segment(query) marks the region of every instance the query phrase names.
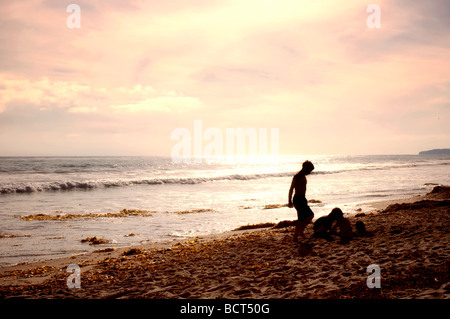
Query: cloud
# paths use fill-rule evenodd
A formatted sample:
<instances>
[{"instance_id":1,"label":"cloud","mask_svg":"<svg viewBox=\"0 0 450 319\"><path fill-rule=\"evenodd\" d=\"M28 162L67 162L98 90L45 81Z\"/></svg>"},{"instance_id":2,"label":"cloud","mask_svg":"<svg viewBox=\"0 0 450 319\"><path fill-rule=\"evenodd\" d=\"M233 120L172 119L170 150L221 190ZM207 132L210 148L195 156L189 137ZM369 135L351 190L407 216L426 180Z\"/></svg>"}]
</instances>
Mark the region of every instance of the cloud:
<instances>
[{"instance_id":1,"label":"cloud","mask_svg":"<svg viewBox=\"0 0 450 319\"><path fill-rule=\"evenodd\" d=\"M389 60L396 56L419 57L424 57L429 59L431 55L442 55L450 47L450 23L448 17L450 13L450 6L447 0L417 1L399 0L395 1L380 1L382 28L364 32L360 29L347 29L345 33L339 35L339 41L348 56L354 61L358 63Z\"/></svg>"},{"instance_id":2,"label":"cloud","mask_svg":"<svg viewBox=\"0 0 450 319\"><path fill-rule=\"evenodd\" d=\"M325 153L342 149L349 153L358 153L368 140L375 150L392 149L404 139L411 148L414 134L424 143L437 136L442 140L450 134L444 123L448 123L450 68L448 53L450 46L450 25L448 0L412 2L403 0L377 2L381 9L381 29L369 29L366 25L368 2L361 0L341 1L257 0L127 1L113 0L99 3L85 0L77 2L81 8L81 29L66 28L66 3L55 0L31 2L16 1L2 4L0 39L5 45L0 47L0 122L8 124L11 134L3 127L4 135L15 140L14 133L26 131L27 119L38 121L33 127L48 131L47 136L61 136L65 126L85 131L76 136L81 151L83 141L95 144L95 138L105 142L109 133L117 140L120 133L123 147L147 134L155 147L166 146L172 127L191 127L194 119L201 119L211 127L278 127L280 131L282 149L305 152L304 148L297 150L296 136L305 137L307 148L313 152Z\"/></svg>"},{"instance_id":3,"label":"cloud","mask_svg":"<svg viewBox=\"0 0 450 319\"><path fill-rule=\"evenodd\" d=\"M77 105L80 101L78 98L89 95L91 90L89 86L63 81L52 81L48 78L43 78L39 80L35 81L23 78L11 77L5 74L0 74L0 112L6 111L7 105L13 102L18 102L33 105L39 108L68 108Z\"/></svg>"},{"instance_id":4,"label":"cloud","mask_svg":"<svg viewBox=\"0 0 450 319\"><path fill-rule=\"evenodd\" d=\"M0 113L6 111L10 103L21 103L33 106L40 110L63 109L70 113L94 113L100 111L106 112L110 110L122 112L183 112L201 108L202 104L198 98L185 96L173 91L158 92L151 86L136 85L131 87L116 87L110 88L96 87L65 81L53 81L48 78L33 81L26 79L12 79L4 74L0 74Z\"/></svg>"},{"instance_id":5,"label":"cloud","mask_svg":"<svg viewBox=\"0 0 450 319\"><path fill-rule=\"evenodd\" d=\"M98 111L97 107L72 107L67 110L68 113L81 113L83 114L94 113Z\"/></svg>"},{"instance_id":6,"label":"cloud","mask_svg":"<svg viewBox=\"0 0 450 319\"><path fill-rule=\"evenodd\" d=\"M133 113L142 112L172 112L179 113L191 111L196 110L202 107L202 103L198 98L179 96L159 96L161 97L148 98L144 100L138 101L137 103L114 105L111 106L113 109L119 112L129 112Z\"/></svg>"}]
</instances>

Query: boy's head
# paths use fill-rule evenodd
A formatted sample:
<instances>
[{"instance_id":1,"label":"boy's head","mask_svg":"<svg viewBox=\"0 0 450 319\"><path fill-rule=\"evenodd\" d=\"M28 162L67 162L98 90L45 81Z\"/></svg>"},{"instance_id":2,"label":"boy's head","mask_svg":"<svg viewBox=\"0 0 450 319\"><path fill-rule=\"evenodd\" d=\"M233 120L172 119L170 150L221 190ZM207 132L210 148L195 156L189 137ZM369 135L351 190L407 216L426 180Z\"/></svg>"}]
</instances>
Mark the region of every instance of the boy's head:
<instances>
[{"instance_id":1,"label":"boy's head","mask_svg":"<svg viewBox=\"0 0 450 319\"><path fill-rule=\"evenodd\" d=\"M332 219L336 219L341 218L343 217L343 213L341 209L336 207L336 208L333 209L329 215Z\"/></svg>"},{"instance_id":2,"label":"boy's head","mask_svg":"<svg viewBox=\"0 0 450 319\"><path fill-rule=\"evenodd\" d=\"M314 169L314 165L311 163L313 162L311 162L307 160L308 161L303 162L302 166L302 170L305 174L306 175L310 174Z\"/></svg>"}]
</instances>

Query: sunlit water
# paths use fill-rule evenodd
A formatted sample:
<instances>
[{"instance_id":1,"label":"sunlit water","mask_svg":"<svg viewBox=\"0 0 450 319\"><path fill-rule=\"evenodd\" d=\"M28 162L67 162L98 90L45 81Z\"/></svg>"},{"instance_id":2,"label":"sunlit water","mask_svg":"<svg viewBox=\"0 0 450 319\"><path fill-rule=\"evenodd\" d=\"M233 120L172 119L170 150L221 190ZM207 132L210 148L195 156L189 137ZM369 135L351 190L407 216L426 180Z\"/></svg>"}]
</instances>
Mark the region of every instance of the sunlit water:
<instances>
[{"instance_id":1,"label":"sunlit water","mask_svg":"<svg viewBox=\"0 0 450 319\"><path fill-rule=\"evenodd\" d=\"M310 205L315 213L315 218L328 213L334 207L338 206L348 213L371 210L370 202L427 193L435 184L450 184L450 156L390 156L281 156L278 163L254 163L174 164L170 158L152 157L58 157L0 158L0 235L14 235L19 237L0 237L0 265L6 265L82 253L102 248L178 239L227 231L243 225L296 219L296 210L285 207L274 209L264 209L265 205L287 203L288 191L293 174L299 170L302 162L307 159L311 160L317 169L308 177L307 199L321 201ZM57 220L24 220L19 217L34 214L61 214L118 213L123 209L133 209L157 211L150 216ZM109 239L111 243L99 247L81 243L81 239L93 236ZM181 214L175 212L204 209L211 210L205 212Z\"/></svg>"}]
</instances>

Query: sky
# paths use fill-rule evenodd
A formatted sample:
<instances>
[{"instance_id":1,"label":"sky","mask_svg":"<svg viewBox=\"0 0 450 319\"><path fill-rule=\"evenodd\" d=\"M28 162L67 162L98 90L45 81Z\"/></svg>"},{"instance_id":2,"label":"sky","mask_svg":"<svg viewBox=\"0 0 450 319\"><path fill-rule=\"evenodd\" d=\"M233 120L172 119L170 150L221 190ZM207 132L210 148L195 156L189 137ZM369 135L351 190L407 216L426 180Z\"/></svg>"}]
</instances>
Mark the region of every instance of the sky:
<instances>
[{"instance_id":1,"label":"sky","mask_svg":"<svg viewBox=\"0 0 450 319\"><path fill-rule=\"evenodd\" d=\"M341 0L192 0L150 1L25 0L1 2L0 10L0 156L170 155L178 141L171 138L176 128L184 128L194 141L194 120L202 120L202 132L210 127L224 134L227 128L279 129L279 154L294 155L310 154L325 155L416 154L421 150L450 147L450 5L448 0L413 1L399 0L379 1ZM380 28L369 28L373 11L366 12L370 3L380 7ZM72 2L80 7L79 20L74 20L67 8ZM80 21L80 28L69 28L69 22Z\"/></svg>"}]
</instances>

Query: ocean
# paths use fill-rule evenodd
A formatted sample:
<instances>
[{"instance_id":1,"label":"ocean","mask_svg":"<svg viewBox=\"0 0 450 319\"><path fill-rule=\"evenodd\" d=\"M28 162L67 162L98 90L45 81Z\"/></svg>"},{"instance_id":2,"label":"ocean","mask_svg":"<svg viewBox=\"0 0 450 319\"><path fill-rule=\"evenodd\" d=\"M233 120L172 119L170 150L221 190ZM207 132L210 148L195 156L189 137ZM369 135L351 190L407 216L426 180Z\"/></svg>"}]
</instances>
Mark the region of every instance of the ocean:
<instances>
[{"instance_id":1,"label":"ocean","mask_svg":"<svg viewBox=\"0 0 450 319\"><path fill-rule=\"evenodd\" d=\"M229 231L243 225L296 219L296 210L286 207L290 183L293 175L300 170L302 162L308 159L314 163L316 169L308 177L307 197L316 218L329 213L335 206L350 214L372 210L371 202L423 194L440 184L450 185L450 155L375 155L370 156L280 156L277 162L246 162L174 163L170 157L0 157L0 266L79 254L108 247L121 247L145 243L176 240ZM92 246L81 240L93 236L106 239L110 243Z\"/></svg>"}]
</instances>

